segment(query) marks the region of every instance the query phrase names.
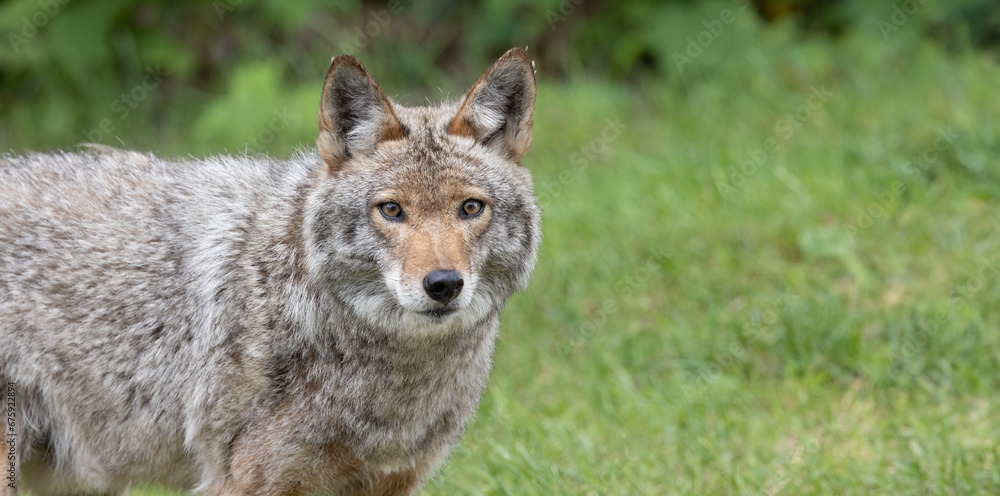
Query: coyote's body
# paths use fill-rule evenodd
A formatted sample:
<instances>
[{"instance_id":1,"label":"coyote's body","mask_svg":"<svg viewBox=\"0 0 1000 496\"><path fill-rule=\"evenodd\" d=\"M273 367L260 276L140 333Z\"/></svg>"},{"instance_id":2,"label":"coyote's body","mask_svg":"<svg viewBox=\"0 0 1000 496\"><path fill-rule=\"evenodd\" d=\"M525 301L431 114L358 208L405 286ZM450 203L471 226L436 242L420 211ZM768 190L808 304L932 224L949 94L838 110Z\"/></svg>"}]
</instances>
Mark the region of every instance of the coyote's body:
<instances>
[{"instance_id":1,"label":"coyote's body","mask_svg":"<svg viewBox=\"0 0 1000 496\"><path fill-rule=\"evenodd\" d=\"M539 219L528 172L518 164L529 142L534 85L530 64L522 51L512 50L493 66L462 101L433 108L406 108L393 105L353 58L335 59L324 87L318 147L286 161L244 156L173 162L134 152L62 153L5 157L0 164L0 380L14 385L17 485L37 494L116 494L136 482L160 482L216 495L408 494L443 461L476 410L490 370L500 308L513 292L524 288L534 264Z\"/></svg>"}]
</instances>

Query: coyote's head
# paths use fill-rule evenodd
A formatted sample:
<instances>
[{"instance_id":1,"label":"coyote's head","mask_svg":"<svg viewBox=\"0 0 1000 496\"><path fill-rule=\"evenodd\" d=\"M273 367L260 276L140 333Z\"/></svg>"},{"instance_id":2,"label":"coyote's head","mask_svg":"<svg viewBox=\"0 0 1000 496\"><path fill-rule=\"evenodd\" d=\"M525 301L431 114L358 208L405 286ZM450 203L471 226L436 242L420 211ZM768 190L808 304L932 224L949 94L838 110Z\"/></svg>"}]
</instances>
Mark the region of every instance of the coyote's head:
<instances>
[{"instance_id":1,"label":"coyote's head","mask_svg":"<svg viewBox=\"0 0 1000 496\"><path fill-rule=\"evenodd\" d=\"M501 57L473 86L461 101L433 107L401 107L392 102L354 56L344 55L334 59L325 79L318 119L318 152L325 164L319 178L319 187L310 195L305 222L310 267L331 286L331 292L360 318L378 328L415 335L437 335L478 324L495 315L511 293L525 288L534 265L539 237L539 212L532 193L530 174L519 164L530 143L535 90L533 65L523 50L513 48Z\"/></svg>"}]
</instances>

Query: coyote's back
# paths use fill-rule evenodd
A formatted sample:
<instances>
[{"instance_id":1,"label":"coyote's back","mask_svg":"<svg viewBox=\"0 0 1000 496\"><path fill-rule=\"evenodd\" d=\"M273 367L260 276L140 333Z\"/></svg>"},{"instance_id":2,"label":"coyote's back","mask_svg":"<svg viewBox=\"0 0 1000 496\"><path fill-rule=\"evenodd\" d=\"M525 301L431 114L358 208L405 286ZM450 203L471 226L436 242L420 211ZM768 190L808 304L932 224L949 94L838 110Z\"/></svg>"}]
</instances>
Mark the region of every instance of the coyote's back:
<instances>
[{"instance_id":1,"label":"coyote's back","mask_svg":"<svg viewBox=\"0 0 1000 496\"><path fill-rule=\"evenodd\" d=\"M535 259L540 224L528 172L518 164L530 141L534 80L530 60L515 48L494 64L461 101L426 109L395 106L353 57L337 57L327 75L320 108L318 148L285 161L256 157L221 157L170 162L147 154L97 148L90 152L5 156L0 161L0 377L14 402L15 485L38 494L116 494L136 482L156 482L213 494L410 494L443 460L476 410L490 370L500 308L511 294L526 287Z\"/></svg>"}]
</instances>

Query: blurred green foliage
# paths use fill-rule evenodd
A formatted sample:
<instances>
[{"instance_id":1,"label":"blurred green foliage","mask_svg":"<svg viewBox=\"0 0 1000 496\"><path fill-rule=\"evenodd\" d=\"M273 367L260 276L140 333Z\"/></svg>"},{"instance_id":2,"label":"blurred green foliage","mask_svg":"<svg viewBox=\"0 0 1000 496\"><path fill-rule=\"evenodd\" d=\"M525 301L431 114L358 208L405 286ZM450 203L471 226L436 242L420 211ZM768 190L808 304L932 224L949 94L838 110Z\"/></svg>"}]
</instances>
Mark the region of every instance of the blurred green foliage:
<instances>
[{"instance_id":1,"label":"blurred green foliage","mask_svg":"<svg viewBox=\"0 0 1000 496\"><path fill-rule=\"evenodd\" d=\"M688 74L678 58L727 9L735 12L735 29L752 29L761 24L796 24L800 36L840 37L847 30L879 32L879 22L890 22L895 9L916 10L906 18L906 31L890 35L937 38L960 50L970 48L995 49L1000 41L1000 5L991 0L962 0L954 2L902 1L873 4L856 0L736 0L716 2L633 0L615 2L596 0L482 0L467 2L264 0L165 1L109 0L102 2L59 0L9 0L0 5L0 31L6 35L0 54L0 148L48 148L92 141L162 150L183 137L186 152L206 153L242 144L248 151L284 150L300 140L296 132L259 136L277 112L295 116L291 126L306 126L318 98L319 83L330 57L346 52L358 55L384 85L409 91L400 97L408 104L441 98L428 87L455 98L489 61L511 46L528 46L544 79L583 75L631 83L652 77L691 85L722 67L741 36L703 37L714 45ZM151 71L162 75L154 86L144 79Z\"/></svg>"}]
</instances>

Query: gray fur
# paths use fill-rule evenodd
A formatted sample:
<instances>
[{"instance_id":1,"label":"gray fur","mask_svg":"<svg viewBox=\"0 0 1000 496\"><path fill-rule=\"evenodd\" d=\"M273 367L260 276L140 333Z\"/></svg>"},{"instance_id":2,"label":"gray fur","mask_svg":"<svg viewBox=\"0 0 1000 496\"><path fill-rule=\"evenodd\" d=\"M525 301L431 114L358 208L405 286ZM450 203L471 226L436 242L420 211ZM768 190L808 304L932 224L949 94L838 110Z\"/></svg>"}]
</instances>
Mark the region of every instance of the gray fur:
<instances>
[{"instance_id":1,"label":"gray fur","mask_svg":"<svg viewBox=\"0 0 1000 496\"><path fill-rule=\"evenodd\" d=\"M377 110L358 110L367 121L342 127L333 138L348 151L337 164L309 149L286 161L247 156L169 161L146 154L98 147L87 153L35 153L0 158L0 380L16 383L19 486L37 494L118 494L137 482L151 482L213 494L408 494L442 463L475 413L491 368L500 308L512 293L526 288L541 232L528 171L475 137L448 134L461 101L430 108L407 108L380 101L380 94L360 96ZM400 281L395 242L376 226L371 197L388 188L411 191L419 206L434 205L457 185L470 185L489 193L492 218L468 246L468 283L452 316L437 320L412 311L407 281ZM405 130L405 138L383 141L358 134L357 127L386 116L386 108Z\"/></svg>"}]
</instances>

